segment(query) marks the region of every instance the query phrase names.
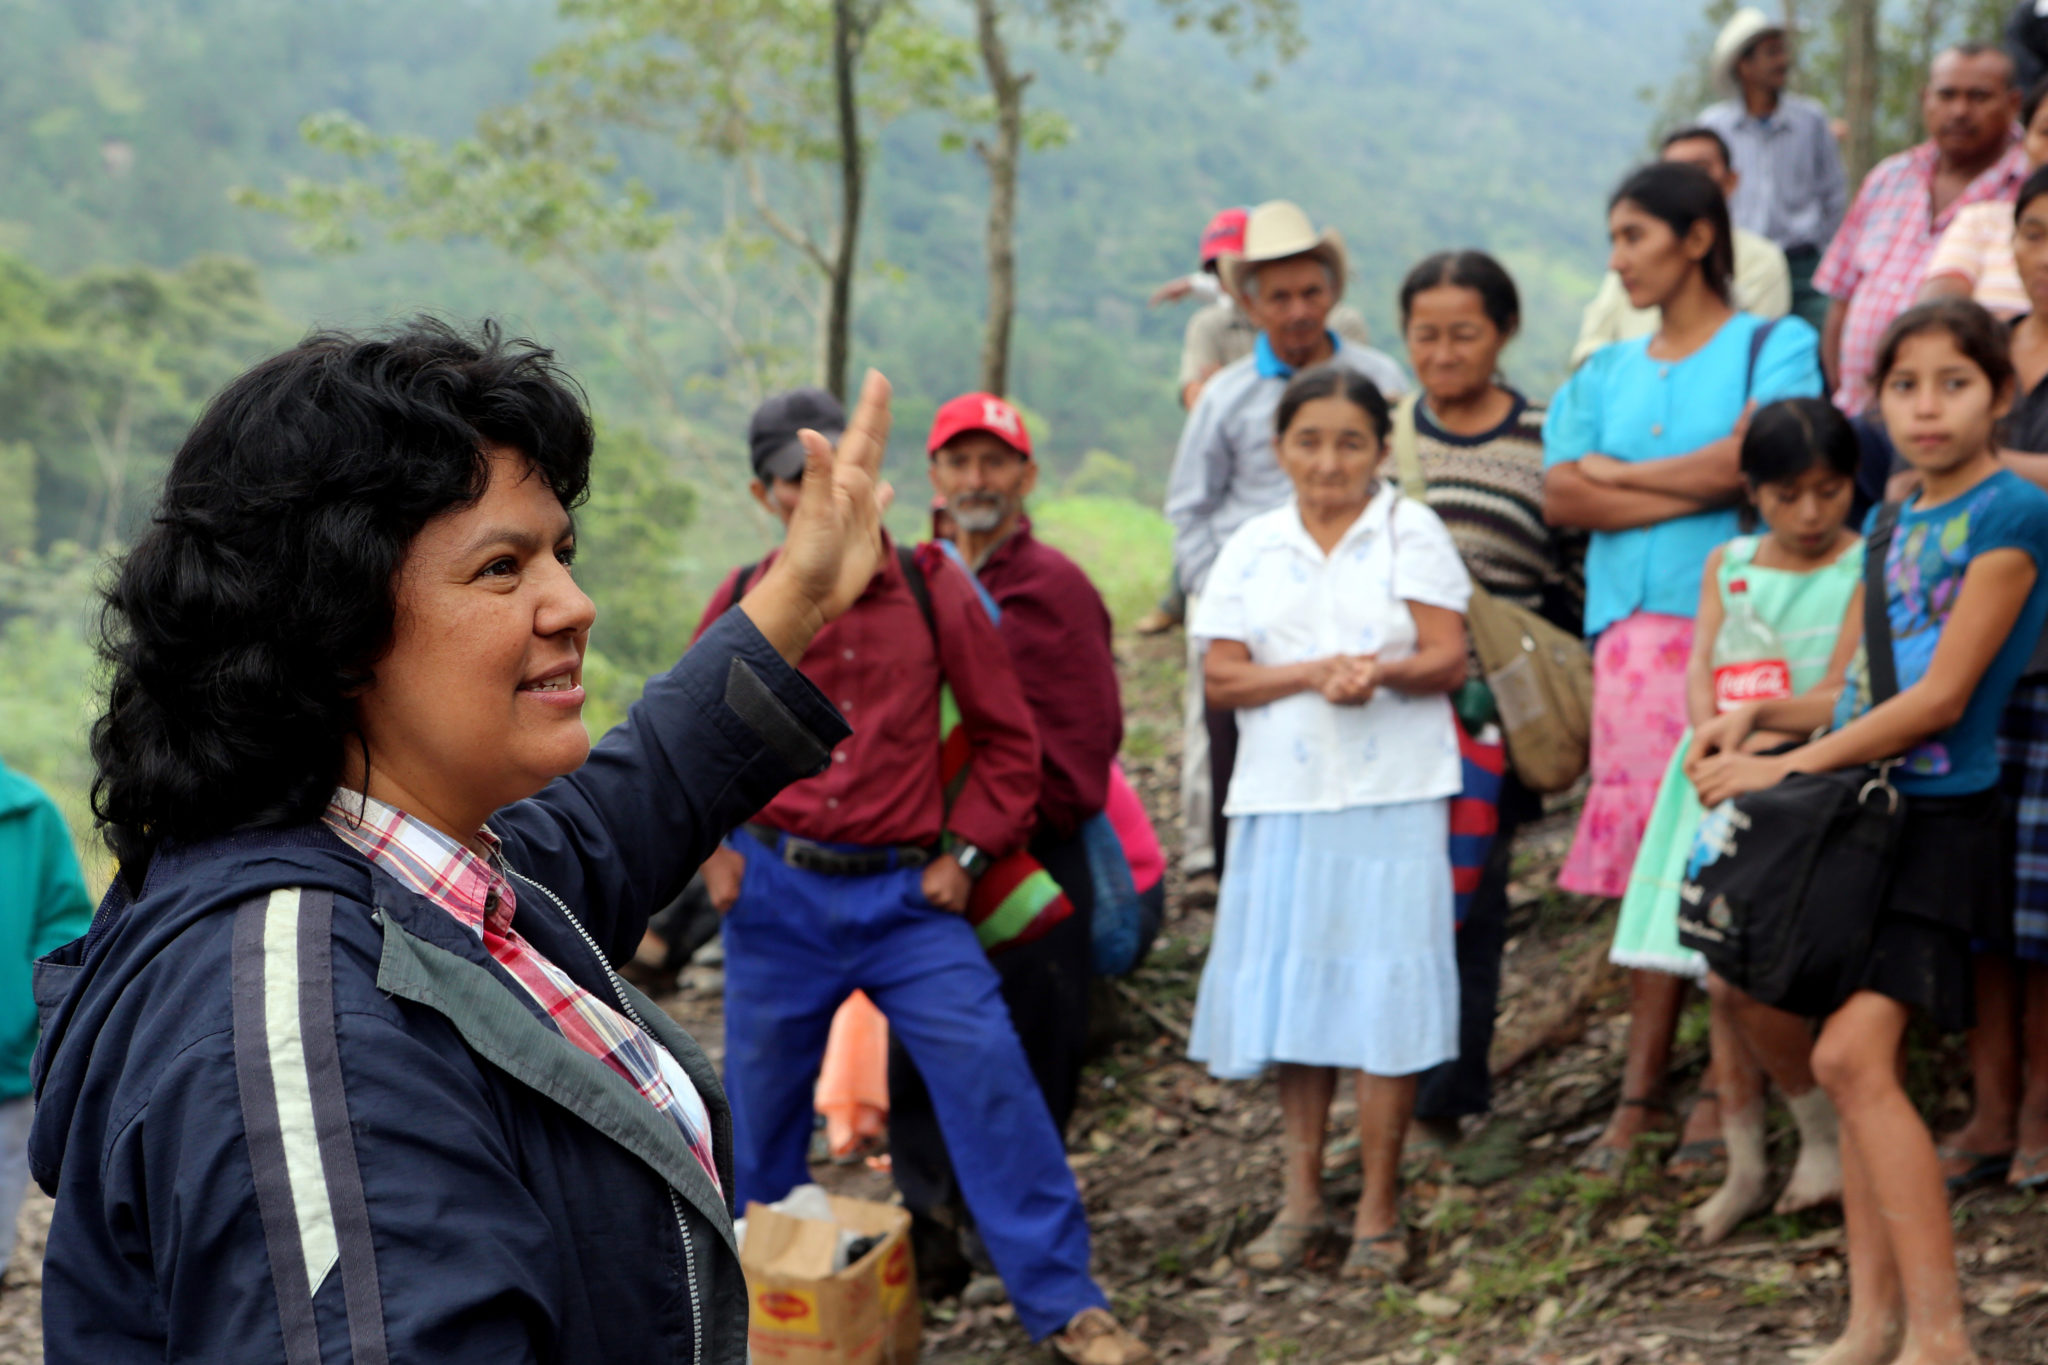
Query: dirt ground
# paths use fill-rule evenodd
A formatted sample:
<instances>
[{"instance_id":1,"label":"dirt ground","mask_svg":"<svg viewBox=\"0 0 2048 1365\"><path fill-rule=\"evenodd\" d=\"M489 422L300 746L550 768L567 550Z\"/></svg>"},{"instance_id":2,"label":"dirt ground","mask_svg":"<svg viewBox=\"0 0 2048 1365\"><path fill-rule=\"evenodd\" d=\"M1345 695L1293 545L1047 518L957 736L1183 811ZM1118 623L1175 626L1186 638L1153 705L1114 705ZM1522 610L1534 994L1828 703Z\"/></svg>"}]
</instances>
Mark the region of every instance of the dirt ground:
<instances>
[{"instance_id":1,"label":"dirt ground","mask_svg":"<svg viewBox=\"0 0 2048 1365\"><path fill-rule=\"evenodd\" d=\"M1556 891L1550 882L1570 831L1568 806L1525 833L1517 865L1495 1065L1496 1110L1443 1159L1416 1168L1405 1194L1419 1259L1406 1286L1363 1289L1339 1282L1333 1245L1299 1274L1266 1278L1245 1272L1232 1254L1259 1231L1277 1203L1279 1115L1271 1083L1217 1083L1183 1057L1185 1033L1213 915L1213 892L1169 872L1169 922L1148 964L1115 989L1105 1048L1088 1073L1069 1148L1094 1226L1096 1269L1123 1315L1171 1362L1200 1365L1294 1362L1341 1365L1602 1365L1803 1360L1833 1335L1846 1306L1838 1213L1758 1218L1710 1253L1680 1245L1678 1215L1707 1192L1664 1177L1659 1164L1671 1138L1650 1146L1618 1185L1573 1175L1570 1158L1594 1135L1614 1099L1624 1032L1622 977L1604 964L1612 908ZM2048 1363L2048 1213L2038 1197L1988 1187L1960 1197L1954 1210L1973 1334L1986 1361ZM1120 641L1130 719L1126 762L1172 855L1177 849L1179 638ZM925 1359L938 1365L1041 1361L1005 1305L928 1304ZM0 1288L0 1365L39 1363L40 1252L52 1205L32 1193L13 1265ZM1967 1103L1955 1040L1920 1039L1910 1072L1927 1112L1953 1118ZM666 1006L718 1056L722 1037L718 966L692 966ZM860 1166L818 1166L819 1180L843 1192L888 1200L888 1177ZM1694 1088L1704 1051L1704 1012L1696 1007L1680 1033L1680 1100ZM1327 1182L1336 1212L1357 1196L1357 1170L1334 1167ZM1789 1123L1776 1114L1773 1151L1781 1176L1790 1159Z\"/></svg>"}]
</instances>

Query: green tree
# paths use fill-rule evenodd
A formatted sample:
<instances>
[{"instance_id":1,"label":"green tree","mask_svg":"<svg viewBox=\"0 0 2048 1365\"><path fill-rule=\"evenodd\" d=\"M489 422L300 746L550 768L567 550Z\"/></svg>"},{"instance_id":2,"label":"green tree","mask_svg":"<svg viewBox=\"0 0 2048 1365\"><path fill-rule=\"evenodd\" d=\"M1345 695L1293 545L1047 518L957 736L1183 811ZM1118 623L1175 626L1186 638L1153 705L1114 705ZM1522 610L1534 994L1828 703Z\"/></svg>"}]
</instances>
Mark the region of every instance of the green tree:
<instances>
[{"instance_id":1,"label":"green tree","mask_svg":"<svg viewBox=\"0 0 2048 1365\"><path fill-rule=\"evenodd\" d=\"M590 498L577 512L579 555L575 573L599 609L592 643L627 672L642 678L672 665L687 646L696 620L679 603L686 590L681 570L685 532L695 513L695 493L674 474L672 464L647 436L636 429L603 428L593 460Z\"/></svg>"},{"instance_id":2,"label":"green tree","mask_svg":"<svg viewBox=\"0 0 2048 1365\"><path fill-rule=\"evenodd\" d=\"M351 159L364 173L340 184L294 177L280 196L243 191L242 202L292 216L315 247L355 247L365 218L406 236L442 241L478 238L550 272L565 297L588 309L593 332L648 394L679 449L714 450L685 416L686 365L678 365L677 311L710 324L716 345L695 379L721 387L734 407L747 407L806 367L815 380L843 394L850 360L853 293L868 166L868 130L915 108L940 103L969 68L964 43L920 22L905 0L562 0L561 13L577 32L541 59L538 86L525 100L483 116L473 137L446 144L412 134L378 134L356 118L327 113L306 122L310 142ZM649 187L653 177L688 183L708 171L724 183L709 216ZM813 361L803 368L797 338L808 319Z\"/></svg>"},{"instance_id":3,"label":"green tree","mask_svg":"<svg viewBox=\"0 0 2048 1365\"><path fill-rule=\"evenodd\" d=\"M252 265L226 257L202 257L173 272L137 265L94 268L54 281L16 258L0 256L0 441L25 445L34 452L38 544L69 538L99 549L114 544L151 496L159 473L209 394L286 334L264 303Z\"/></svg>"},{"instance_id":4,"label":"green tree","mask_svg":"<svg viewBox=\"0 0 2048 1365\"><path fill-rule=\"evenodd\" d=\"M988 136L974 138L974 147L988 174L990 187L985 230L987 309L981 352L981 388L1006 395L1009 383L1010 345L1016 305L1015 239L1019 167L1023 153L1061 145L1071 133L1065 119L1050 111L1025 111L1024 102L1035 73L1017 68L1007 28L1014 23L1050 28L1062 49L1097 66L1111 58L1126 32L1117 7L1104 0L971 0L977 45L987 86L987 97L962 110L993 127ZM1297 53L1303 43L1296 0L1158 0L1179 29L1199 28L1220 37L1234 55L1268 43L1284 62Z\"/></svg>"}]
</instances>

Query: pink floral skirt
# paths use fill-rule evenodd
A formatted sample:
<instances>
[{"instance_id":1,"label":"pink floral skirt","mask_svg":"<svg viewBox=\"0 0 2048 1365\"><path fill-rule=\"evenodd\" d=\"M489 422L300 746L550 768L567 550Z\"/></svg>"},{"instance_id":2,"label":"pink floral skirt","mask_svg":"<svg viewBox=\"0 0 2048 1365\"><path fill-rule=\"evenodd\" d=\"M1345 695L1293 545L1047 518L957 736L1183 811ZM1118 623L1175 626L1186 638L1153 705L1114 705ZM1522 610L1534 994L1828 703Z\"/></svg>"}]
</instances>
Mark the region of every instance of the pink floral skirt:
<instances>
[{"instance_id":1,"label":"pink floral skirt","mask_svg":"<svg viewBox=\"0 0 2048 1365\"><path fill-rule=\"evenodd\" d=\"M1556 884L1575 893L1609 897L1624 895L1661 779L1687 726L1687 672L1693 634L1692 619L1638 612L1605 629L1595 645L1593 661L1593 705L1589 788L1573 842Z\"/></svg>"}]
</instances>

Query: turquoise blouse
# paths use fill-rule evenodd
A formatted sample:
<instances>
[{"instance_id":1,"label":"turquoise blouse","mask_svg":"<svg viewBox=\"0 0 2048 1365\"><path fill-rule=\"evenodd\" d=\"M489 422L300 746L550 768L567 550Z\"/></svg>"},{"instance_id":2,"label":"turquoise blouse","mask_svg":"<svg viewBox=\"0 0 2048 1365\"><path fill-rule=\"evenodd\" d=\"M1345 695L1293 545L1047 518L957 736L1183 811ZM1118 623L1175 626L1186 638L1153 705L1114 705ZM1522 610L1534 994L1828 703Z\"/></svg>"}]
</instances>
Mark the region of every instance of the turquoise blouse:
<instances>
[{"instance_id":1,"label":"turquoise blouse","mask_svg":"<svg viewBox=\"0 0 2048 1365\"><path fill-rule=\"evenodd\" d=\"M1784 398L1816 396L1823 392L1816 331L1795 316L1775 322L1750 373L1751 340L1762 319L1737 312L1706 345L1680 361L1660 361L1648 356L1649 337L1617 342L1594 353L1554 396L1544 426L1546 469L1596 453L1635 463L1685 455L1730 433L1749 399L1761 405ZM1703 566L1710 550L1739 533L1738 515L1732 507L1705 511L1651 526L1592 534L1587 563L1586 633L1590 637L1637 611L1693 618L1697 610Z\"/></svg>"}]
</instances>

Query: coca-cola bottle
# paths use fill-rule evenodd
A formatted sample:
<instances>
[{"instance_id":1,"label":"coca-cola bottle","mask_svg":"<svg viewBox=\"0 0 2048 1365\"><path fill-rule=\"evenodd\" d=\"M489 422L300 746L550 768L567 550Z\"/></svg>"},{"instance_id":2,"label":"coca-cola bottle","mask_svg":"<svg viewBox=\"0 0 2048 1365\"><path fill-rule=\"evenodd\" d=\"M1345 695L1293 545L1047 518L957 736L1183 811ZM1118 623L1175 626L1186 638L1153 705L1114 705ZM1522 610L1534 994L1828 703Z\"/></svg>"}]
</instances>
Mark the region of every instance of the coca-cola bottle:
<instances>
[{"instance_id":1,"label":"coca-cola bottle","mask_svg":"<svg viewBox=\"0 0 2048 1365\"><path fill-rule=\"evenodd\" d=\"M1737 578L1728 584L1726 615L1714 642L1713 655L1716 712L1728 712L1746 703L1788 697L1792 694L1789 666L1776 635L1758 616L1745 579Z\"/></svg>"}]
</instances>

